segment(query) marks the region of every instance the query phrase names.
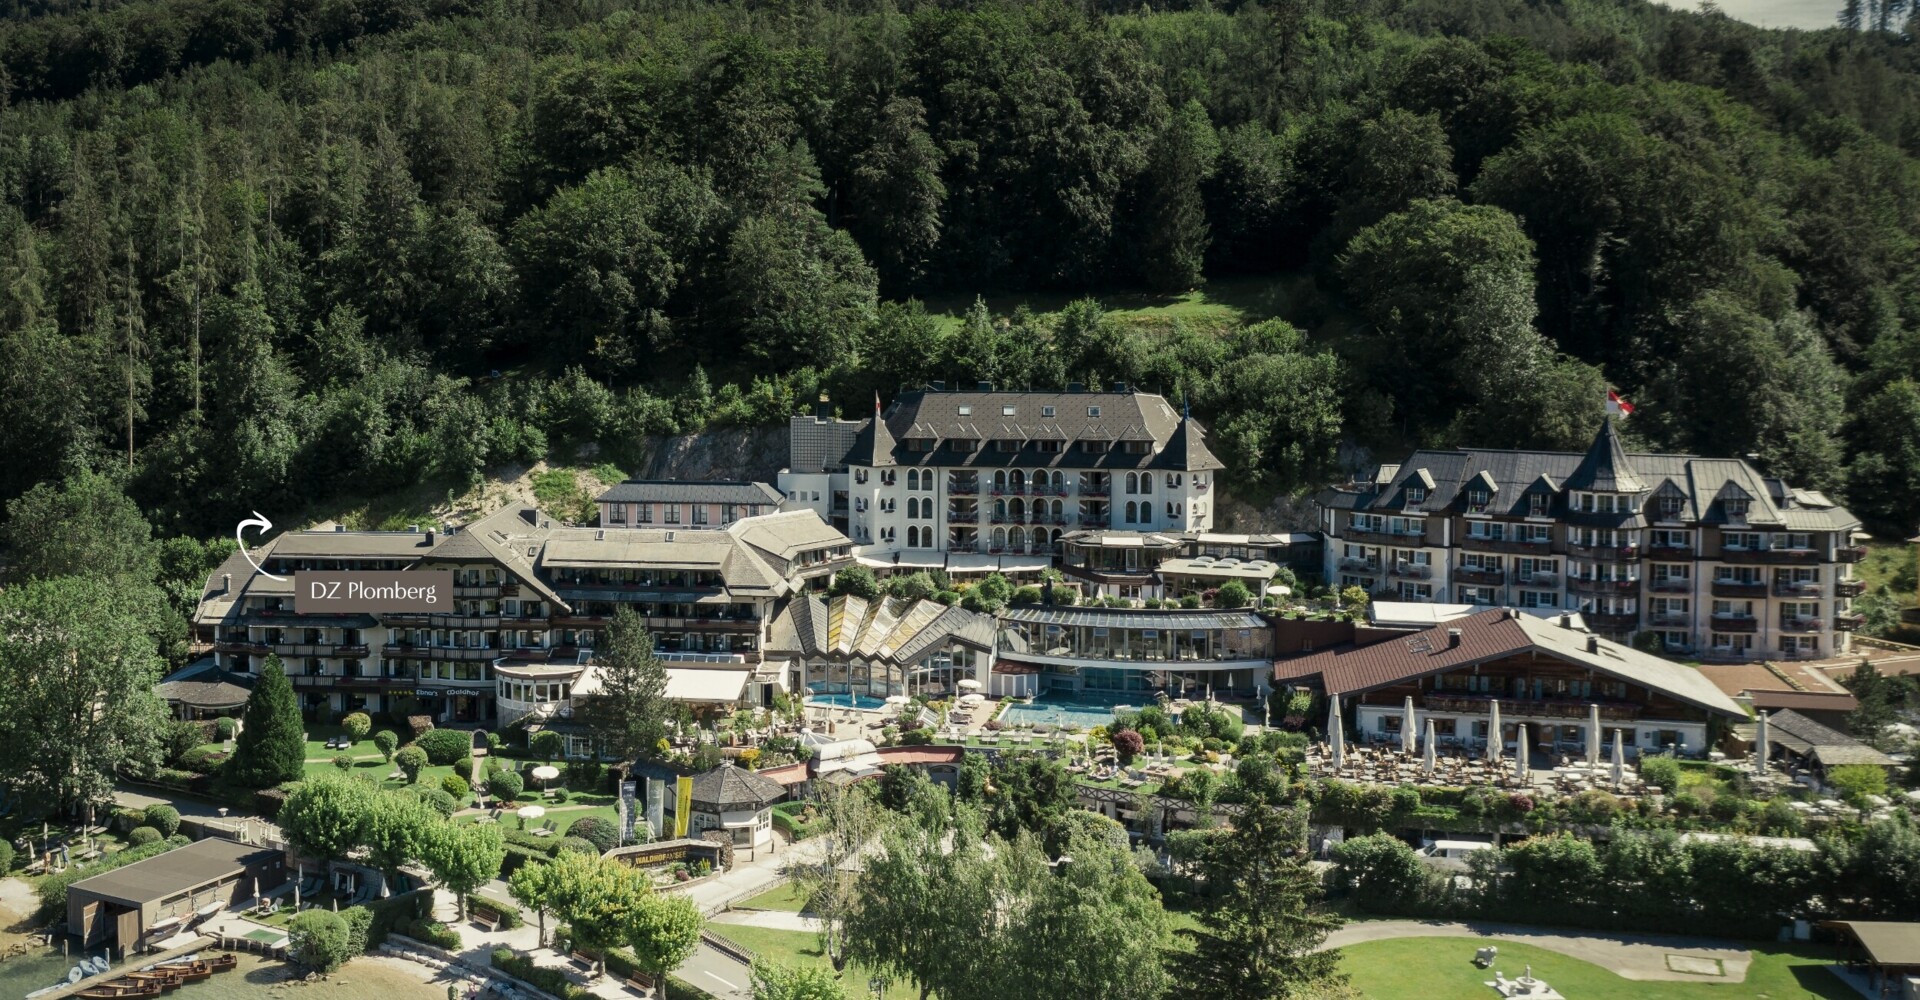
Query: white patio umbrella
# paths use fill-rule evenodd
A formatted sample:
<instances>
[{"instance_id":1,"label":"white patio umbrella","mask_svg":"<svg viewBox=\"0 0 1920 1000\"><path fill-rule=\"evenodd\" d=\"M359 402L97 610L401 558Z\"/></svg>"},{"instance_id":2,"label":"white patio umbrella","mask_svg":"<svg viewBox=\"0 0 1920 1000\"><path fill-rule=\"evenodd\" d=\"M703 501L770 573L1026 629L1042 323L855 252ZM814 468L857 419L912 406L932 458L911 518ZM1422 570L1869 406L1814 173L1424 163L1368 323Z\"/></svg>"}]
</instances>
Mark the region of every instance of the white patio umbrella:
<instances>
[{"instance_id":1,"label":"white patio umbrella","mask_svg":"<svg viewBox=\"0 0 1920 1000\"><path fill-rule=\"evenodd\" d=\"M1490 700L1490 713L1487 749L1487 758L1490 763L1497 765L1501 762L1503 751L1502 725L1500 715L1498 700Z\"/></svg>"},{"instance_id":2,"label":"white patio umbrella","mask_svg":"<svg viewBox=\"0 0 1920 1000\"><path fill-rule=\"evenodd\" d=\"M1770 754L1769 723L1768 713L1760 712L1757 716L1754 769L1757 774L1764 774Z\"/></svg>"},{"instance_id":3,"label":"white patio umbrella","mask_svg":"<svg viewBox=\"0 0 1920 1000\"><path fill-rule=\"evenodd\" d=\"M1590 703L1590 709L1586 737L1586 760L1589 767L1597 766L1599 759L1599 743L1601 734L1600 721L1600 711L1597 703Z\"/></svg>"},{"instance_id":4,"label":"white patio umbrella","mask_svg":"<svg viewBox=\"0 0 1920 1000\"><path fill-rule=\"evenodd\" d=\"M1625 763L1623 746L1622 731L1616 728L1613 735L1612 758L1612 780L1614 785L1618 787L1624 784L1625 770Z\"/></svg>"},{"instance_id":5,"label":"white patio umbrella","mask_svg":"<svg viewBox=\"0 0 1920 1000\"><path fill-rule=\"evenodd\" d=\"M1415 752L1417 736L1415 728L1416 724L1416 716L1414 702L1412 696L1408 695L1404 702L1401 735L1402 751L1410 755Z\"/></svg>"},{"instance_id":6,"label":"white patio umbrella","mask_svg":"<svg viewBox=\"0 0 1920 1000\"><path fill-rule=\"evenodd\" d=\"M885 703L891 706L904 706L912 700L905 695L896 694L889 696L885 699Z\"/></svg>"},{"instance_id":7,"label":"white patio umbrella","mask_svg":"<svg viewBox=\"0 0 1920 1000\"><path fill-rule=\"evenodd\" d=\"M544 807L537 805L530 805L519 808L515 814L521 819L523 828L526 821L539 819L545 816L546 811Z\"/></svg>"},{"instance_id":8,"label":"white patio umbrella","mask_svg":"<svg viewBox=\"0 0 1920 1000\"><path fill-rule=\"evenodd\" d=\"M1426 723L1423 765L1423 774L1429 778L1434 774L1436 767L1436 748L1435 744L1436 734L1435 721L1430 717Z\"/></svg>"},{"instance_id":9,"label":"white patio umbrella","mask_svg":"<svg viewBox=\"0 0 1920 1000\"><path fill-rule=\"evenodd\" d=\"M1524 784L1530 782L1528 727L1524 724L1517 725L1515 780Z\"/></svg>"},{"instance_id":10,"label":"white patio umbrella","mask_svg":"<svg viewBox=\"0 0 1920 1000\"><path fill-rule=\"evenodd\" d=\"M559 777L560 773L559 769L550 765L541 765L532 769L530 773L533 778L541 783L544 792L547 783Z\"/></svg>"},{"instance_id":11,"label":"white patio umbrella","mask_svg":"<svg viewBox=\"0 0 1920 1000\"><path fill-rule=\"evenodd\" d=\"M958 688L965 691L978 691L982 686L980 681L969 678L960 680L957 684Z\"/></svg>"},{"instance_id":12,"label":"white patio umbrella","mask_svg":"<svg viewBox=\"0 0 1920 1000\"><path fill-rule=\"evenodd\" d=\"M1330 744L1330 762L1333 770L1337 773L1344 767L1344 733L1339 701L1336 696L1331 701L1328 725L1328 736Z\"/></svg>"}]
</instances>

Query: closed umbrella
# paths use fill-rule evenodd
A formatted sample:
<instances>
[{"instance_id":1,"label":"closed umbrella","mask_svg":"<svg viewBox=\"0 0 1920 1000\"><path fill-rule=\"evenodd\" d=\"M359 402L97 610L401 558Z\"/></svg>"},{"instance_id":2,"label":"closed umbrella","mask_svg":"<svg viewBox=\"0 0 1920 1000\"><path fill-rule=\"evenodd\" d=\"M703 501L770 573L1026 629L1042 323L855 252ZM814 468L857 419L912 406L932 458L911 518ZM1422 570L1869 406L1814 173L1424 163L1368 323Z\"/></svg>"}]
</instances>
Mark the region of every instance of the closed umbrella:
<instances>
[{"instance_id":1,"label":"closed umbrella","mask_svg":"<svg viewBox=\"0 0 1920 1000\"><path fill-rule=\"evenodd\" d=\"M1330 760L1333 771L1338 772L1344 767L1344 743L1343 724L1338 697L1331 700L1328 728L1328 736L1330 743Z\"/></svg>"},{"instance_id":2,"label":"closed umbrella","mask_svg":"<svg viewBox=\"0 0 1920 1000\"><path fill-rule=\"evenodd\" d=\"M1590 710L1586 738L1586 759L1589 767L1597 766L1599 760L1600 722L1600 714L1599 707L1596 703L1589 706Z\"/></svg>"},{"instance_id":3,"label":"closed umbrella","mask_svg":"<svg viewBox=\"0 0 1920 1000\"><path fill-rule=\"evenodd\" d=\"M1517 725L1515 780L1525 785L1530 782L1529 765L1530 749L1528 743L1528 727L1524 724Z\"/></svg>"},{"instance_id":4,"label":"closed umbrella","mask_svg":"<svg viewBox=\"0 0 1920 1000\"><path fill-rule=\"evenodd\" d=\"M1426 726L1423 765L1423 774L1428 777L1432 777L1436 768L1436 754L1435 739L1436 735L1435 722L1432 718L1428 718Z\"/></svg>"},{"instance_id":5,"label":"closed umbrella","mask_svg":"<svg viewBox=\"0 0 1920 1000\"><path fill-rule=\"evenodd\" d=\"M1501 761L1503 750L1502 726L1497 699L1490 701L1490 714L1487 749L1487 758L1490 764L1498 765Z\"/></svg>"},{"instance_id":6,"label":"closed umbrella","mask_svg":"<svg viewBox=\"0 0 1920 1000\"><path fill-rule=\"evenodd\" d=\"M1757 715L1757 725L1755 749L1755 772L1760 775L1765 773L1768 759L1770 755L1769 724L1768 713L1762 712Z\"/></svg>"},{"instance_id":7,"label":"closed umbrella","mask_svg":"<svg viewBox=\"0 0 1920 1000\"><path fill-rule=\"evenodd\" d=\"M1413 698L1410 694L1405 698L1401 731L1402 751L1410 755L1415 752L1417 735L1415 730L1416 722L1416 716Z\"/></svg>"},{"instance_id":8,"label":"closed umbrella","mask_svg":"<svg viewBox=\"0 0 1920 1000\"><path fill-rule=\"evenodd\" d=\"M1612 760L1612 780L1616 788L1624 784L1625 770L1625 765L1622 734L1622 730L1616 729L1613 735Z\"/></svg>"}]
</instances>

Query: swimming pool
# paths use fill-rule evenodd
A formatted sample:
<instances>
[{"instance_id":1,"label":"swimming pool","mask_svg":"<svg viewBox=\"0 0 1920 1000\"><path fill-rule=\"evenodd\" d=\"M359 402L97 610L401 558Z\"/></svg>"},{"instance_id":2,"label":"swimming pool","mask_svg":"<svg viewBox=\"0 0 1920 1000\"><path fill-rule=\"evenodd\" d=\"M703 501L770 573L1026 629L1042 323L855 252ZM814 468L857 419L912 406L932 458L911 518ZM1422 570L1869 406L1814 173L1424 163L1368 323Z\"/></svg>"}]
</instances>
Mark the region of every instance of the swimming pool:
<instances>
[{"instance_id":1,"label":"swimming pool","mask_svg":"<svg viewBox=\"0 0 1920 1000\"><path fill-rule=\"evenodd\" d=\"M807 705L819 707L853 708L865 711L876 711L885 707L885 701L879 698L863 695L855 695L843 693L810 696L804 701Z\"/></svg>"},{"instance_id":2,"label":"swimming pool","mask_svg":"<svg viewBox=\"0 0 1920 1000\"><path fill-rule=\"evenodd\" d=\"M1113 708L1112 704L1059 697L1043 696L1031 704L1011 704L1003 711L999 718L1006 726L1043 723L1055 726L1074 726L1085 728L1112 722Z\"/></svg>"}]
</instances>

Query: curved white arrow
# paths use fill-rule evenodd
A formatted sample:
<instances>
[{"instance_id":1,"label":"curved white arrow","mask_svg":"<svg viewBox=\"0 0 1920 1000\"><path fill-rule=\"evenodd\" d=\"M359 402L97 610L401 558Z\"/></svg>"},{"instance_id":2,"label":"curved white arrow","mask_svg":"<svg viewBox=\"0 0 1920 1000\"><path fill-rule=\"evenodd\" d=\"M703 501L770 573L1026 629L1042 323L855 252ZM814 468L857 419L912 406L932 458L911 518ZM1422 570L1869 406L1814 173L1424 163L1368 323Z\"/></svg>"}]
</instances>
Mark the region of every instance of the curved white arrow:
<instances>
[{"instance_id":1,"label":"curved white arrow","mask_svg":"<svg viewBox=\"0 0 1920 1000\"><path fill-rule=\"evenodd\" d=\"M263 533L273 528L272 522L255 510L252 519L242 520L236 527L235 537L239 545L239 551L258 572L274 580L285 581L286 577L277 576L266 571L257 563L247 551L247 544L242 536L248 527L258 527Z\"/></svg>"}]
</instances>

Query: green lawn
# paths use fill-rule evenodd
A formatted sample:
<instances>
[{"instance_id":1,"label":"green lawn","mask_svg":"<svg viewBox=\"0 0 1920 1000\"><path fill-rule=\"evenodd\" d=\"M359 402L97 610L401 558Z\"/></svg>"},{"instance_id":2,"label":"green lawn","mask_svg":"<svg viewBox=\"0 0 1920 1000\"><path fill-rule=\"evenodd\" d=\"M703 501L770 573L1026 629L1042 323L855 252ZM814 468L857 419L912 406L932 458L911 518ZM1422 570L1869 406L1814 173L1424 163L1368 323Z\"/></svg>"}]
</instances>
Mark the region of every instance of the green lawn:
<instances>
[{"instance_id":1,"label":"green lawn","mask_svg":"<svg viewBox=\"0 0 1920 1000\"><path fill-rule=\"evenodd\" d=\"M1224 332L1242 324L1277 316L1303 317L1321 306L1310 277L1303 275L1245 275L1211 279L1201 289L1179 294L1158 294L1134 288L1091 293L1033 292L986 296L987 308L996 316L1009 315L1022 305L1038 313L1055 313L1074 300L1088 296L1102 303L1118 323L1161 332L1177 320L1203 331ZM956 327L976 297L971 294L931 297L926 303L928 309Z\"/></svg>"},{"instance_id":2,"label":"green lawn","mask_svg":"<svg viewBox=\"0 0 1920 1000\"><path fill-rule=\"evenodd\" d=\"M803 912L806 901L805 895L796 884L789 882L737 904L739 908L796 912Z\"/></svg>"},{"instance_id":3,"label":"green lawn","mask_svg":"<svg viewBox=\"0 0 1920 1000\"><path fill-rule=\"evenodd\" d=\"M1756 948L1744 983L1647 981L1627 980L1604 968L1522 943L1498 940L1499 956L1495 968L1510 978L1518 977L1530 963L1534 974L1565 996L1586 1000L1841 1000L1858 995L1823 967L1831 959L1820 949L1805 948L1788 951L1772 945ZM1405 938L1365 943L1343 948L1341 966L1361 993L1373 1000L1483 1000L1495 994L1484 984L1492 979L1494 970L1477 968L1471 961L1475 950L1489 943L1478 938Z\"/></svg>"},{"instance_id":4,"label":"green lawn","mask_svg":"<svg viewBox=\"0 0 1920 1000\"><path fill-rule=\"evenodd\" d=\"M760 957L777 964L821 967L830 970L832 966L821 950L817 936L811 932L762 928L731 924L709 924L710 930L754 952ZM849 995L865 998L871 995L867 990L868 974L858 966L850 965L841 979ZM919 1000L919 991L904 982L891 982L886 991L884 1000Z\"/></svg>"}]
</instances>

